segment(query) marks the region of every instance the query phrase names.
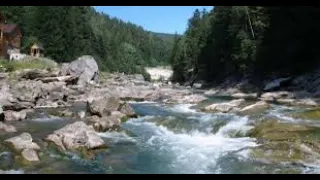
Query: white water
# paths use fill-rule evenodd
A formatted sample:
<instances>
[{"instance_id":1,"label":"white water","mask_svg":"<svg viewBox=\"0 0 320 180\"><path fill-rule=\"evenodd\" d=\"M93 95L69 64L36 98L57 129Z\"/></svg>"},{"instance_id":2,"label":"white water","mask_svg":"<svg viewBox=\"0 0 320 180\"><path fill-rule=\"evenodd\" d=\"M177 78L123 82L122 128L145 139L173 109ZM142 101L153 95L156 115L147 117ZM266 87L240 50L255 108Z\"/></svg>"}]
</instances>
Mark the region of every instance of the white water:
<instances>
[{"instance_id":1,"label":"white water","mask_svg":"<svg viewBox=\"0 0 320 180\"><path fill-rule=\"evenodd\" d=\"M225 156L229 153L240 150L239 155L244 159L248 151L245 151L246 148L258 146L257 145L252 138L245 137L239 138L230 138L228 134L229 131L236 131L245 132L252 127L246 125L248 119L245 117L240 118L240 117L235 118L229 122L224 126L215 134L205 132L201 132L196 129L188 133L175 133L163 126L156 125L156 123L151 122L147 122L144 120L152 118L152 116L129 120L127 123L134 131L142 136L146 138L140 143L148 149L151 149L158 154L156 155L165 158L170 159L169 169L174 173L219 173L220 171L217 161ZM197 116L192 116L192 118L196 118L204 122L213 121L218 117L211 114L199 113L191 109L192 104L184 104L173 106L170 110L175 112L192 114L196 113Z\"/></svg>"}]
</instances>

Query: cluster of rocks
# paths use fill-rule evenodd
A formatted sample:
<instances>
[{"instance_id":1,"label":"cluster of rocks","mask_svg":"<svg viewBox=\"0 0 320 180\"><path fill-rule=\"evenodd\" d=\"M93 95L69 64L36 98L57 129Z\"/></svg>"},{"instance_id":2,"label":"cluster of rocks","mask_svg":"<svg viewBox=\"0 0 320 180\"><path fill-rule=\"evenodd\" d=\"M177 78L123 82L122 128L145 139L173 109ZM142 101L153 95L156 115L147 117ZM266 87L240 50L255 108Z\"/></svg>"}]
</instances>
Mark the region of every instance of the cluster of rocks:
<instances>
[{"instance_id":1,"label":"cluster of rocks","mask_svg":"<svg viewBox=\"0 0 320 180\"><path fill-rule=\"evenodd\" d=\"M18 121L24 120L37 109L44 108L49 108L56 109L56 115L61 116L74 116L74 113L67 109L79 100L87 103L87 111L82 111L77 114L78 121L72 124L67 125L44 138L47 142L52 143L62 151L71 150L79 150L84 149L89 150L106 147L105 141L97 135L96 131L106 131L119 126L121 122L131 117L135 117L136 114L127 102L121 101L116 91L106 88L99 88L99 71L96 61L90 56L83 56L74 61L69 64L63 64L61 69L46 70L34 69L29 69L15 72L5 76L0 80L0 131L10 133L18 131L12 124ZM40 160L38 152L41 151L40 146L34 142L29 133L22 133L21 135L5 140L5 144L7 144L20 156L27 161L32 162ZM63 108L66 110L60 111L56 108ZM89 94L90 96L84 97Z\"/></svg>"}]
</instances>

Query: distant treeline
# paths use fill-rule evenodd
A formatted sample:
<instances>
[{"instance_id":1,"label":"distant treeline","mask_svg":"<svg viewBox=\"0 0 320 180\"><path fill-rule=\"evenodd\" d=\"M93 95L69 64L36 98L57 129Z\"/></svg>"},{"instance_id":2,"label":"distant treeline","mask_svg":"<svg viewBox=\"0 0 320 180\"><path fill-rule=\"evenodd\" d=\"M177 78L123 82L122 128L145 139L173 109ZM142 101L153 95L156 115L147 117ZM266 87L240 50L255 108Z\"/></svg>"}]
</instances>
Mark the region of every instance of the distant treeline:
<instances>
[{"instance_id":1,"label":"distant treeline","mask_svg":"<svg viewBox=\"0 0 320 180\"><path fill-rule=\"evenodd\" d=\"M145 31L143 28L133 24L124 22L116 18L111 18L107 15L102 13L96 12L95 9L89 6L1 6L0 10L6 17L8 23L17 23L23 31L22 52L28 53L31 45L36 42L43 43L45 50L45 55L59 62L68 62L73 60L82 55L91 55L97 60L101 70L125 72L126 73L134 73L141 72L144 66L167 65L172 46L171 40L161 38L154 33Z\"/></svg>"},{"instance_id":2,"label":"distant treeline","mask_svg":"<svg viewBox=\"0 0 320 180\"><path fill-rule=\"evenodd\" d=\"M318 66L320 59L320 25L319 21L320 15L320 8L303 6L299 7L272 7L250 6L217 6L210 12L196 10L193 15L189 20L188 28L184 35L180 37L176 37L170 59L174 70L173 80L183 82L192 82L196 79L219 83L229 76L243 77L249 77L258 80L275 76L285 76L296 75L304 72L309 71Z\"/></svg>"}]
</instances>

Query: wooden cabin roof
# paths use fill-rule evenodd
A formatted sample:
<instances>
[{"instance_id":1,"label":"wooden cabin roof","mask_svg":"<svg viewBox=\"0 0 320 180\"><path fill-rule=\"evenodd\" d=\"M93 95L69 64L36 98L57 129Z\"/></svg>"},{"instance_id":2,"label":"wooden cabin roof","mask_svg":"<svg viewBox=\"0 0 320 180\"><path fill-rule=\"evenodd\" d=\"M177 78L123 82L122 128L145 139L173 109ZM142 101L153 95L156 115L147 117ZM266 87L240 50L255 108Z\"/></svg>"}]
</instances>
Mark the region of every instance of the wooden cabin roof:
<instances>
[{"instance_id":1,"label":"wooden cabin roof","mask_svg":"<svg viewBox=\"0 0 320 180\"><path fill-rule=\"evenodd\" d=\"M18 27L16 24L0 24L0 28L3 33L6 34L10 34L15 31Z\"/></svg>"}]
</instances>

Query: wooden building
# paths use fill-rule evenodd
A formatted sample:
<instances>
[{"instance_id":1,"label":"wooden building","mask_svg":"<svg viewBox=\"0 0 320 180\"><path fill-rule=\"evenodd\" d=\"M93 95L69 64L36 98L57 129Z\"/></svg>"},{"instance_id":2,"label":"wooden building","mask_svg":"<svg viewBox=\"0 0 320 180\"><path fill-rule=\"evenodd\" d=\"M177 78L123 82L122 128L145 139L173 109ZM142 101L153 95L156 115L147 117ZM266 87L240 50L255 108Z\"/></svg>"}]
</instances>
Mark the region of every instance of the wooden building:
<instances>
[{"instance_id":1,"label":"wooden building","mask_svg":"<svg viewBox=\"0 0 320 180\"><path fill-rule=\"evenodd\" d=\"M3 14L2 15L0 11L0 57L7 58L8 58L10 53L13 52L19 53L20 51L22 34L20 28L15 24L6 24L5 18Z\"/></svg>"},{"instance_id":2,"label":"wooden building","mask_svg":"<svg viewBox=\"0 0 320 180\"><path fill-rule=\"evenodd\" d=\"M36 57L42 57L44 56L43 52L44 54L44 49L42 44L35 44L31 47L30 54L31 56Z\"/></svg>"}]
</instances>

